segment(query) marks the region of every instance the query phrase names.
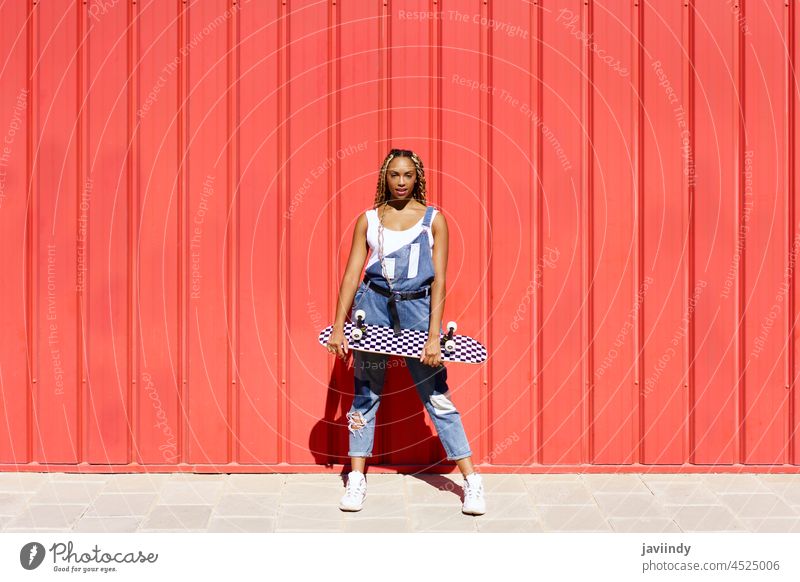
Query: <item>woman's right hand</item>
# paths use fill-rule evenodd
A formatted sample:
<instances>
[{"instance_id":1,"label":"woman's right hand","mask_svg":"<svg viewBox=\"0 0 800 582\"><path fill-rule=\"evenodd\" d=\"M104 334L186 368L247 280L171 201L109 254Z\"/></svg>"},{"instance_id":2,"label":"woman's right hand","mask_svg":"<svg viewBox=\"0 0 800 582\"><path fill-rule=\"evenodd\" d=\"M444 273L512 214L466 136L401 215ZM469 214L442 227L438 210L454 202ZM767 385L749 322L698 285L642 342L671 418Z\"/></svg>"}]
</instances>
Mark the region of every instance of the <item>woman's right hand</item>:
<instances>
[{"instance_id":1,"label":"woman's right hand","mask_svg":"<svg viewBox=\"0 0 800 582\"><path fill-rule=\"evenodd\" d=\"M329 352L334 354L344 360L349 352L348 348L347 339L342 329L334 328L328 341L327 346Z\"/></svg>"}]
</instances>

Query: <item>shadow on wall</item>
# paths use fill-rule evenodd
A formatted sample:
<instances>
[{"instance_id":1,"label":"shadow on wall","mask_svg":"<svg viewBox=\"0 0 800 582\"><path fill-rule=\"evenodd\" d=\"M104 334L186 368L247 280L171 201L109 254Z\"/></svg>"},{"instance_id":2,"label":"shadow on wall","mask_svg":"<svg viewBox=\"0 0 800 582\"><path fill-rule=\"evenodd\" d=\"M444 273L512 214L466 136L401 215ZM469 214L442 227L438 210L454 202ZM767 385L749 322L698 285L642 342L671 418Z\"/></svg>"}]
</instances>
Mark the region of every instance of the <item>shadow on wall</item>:
<instances>
[{"instance_id":1,"label":"shadow on wall","mask_svg":"<svg viewBox=\"0 0 800 582\"><path fill-rule=\"evenodd\" d=\"M434 465L441 462L455 466L454 462L446 460L446 454L437 435L426 421L426 412L417 392L412 378L401 357L390 355L387 365L385 386L376 416L376 421L373 456L367 458L367 472L370 465L396 465L400 464L423 465ZM324 418L316 422L310 433L309 448L317 464L331 467L335 464L344 463L343 474L349 471L347 414L353 402L354 380L353 358L351 354L345 362L337 358L327 389Z\"/></svg>"}]
</instances>

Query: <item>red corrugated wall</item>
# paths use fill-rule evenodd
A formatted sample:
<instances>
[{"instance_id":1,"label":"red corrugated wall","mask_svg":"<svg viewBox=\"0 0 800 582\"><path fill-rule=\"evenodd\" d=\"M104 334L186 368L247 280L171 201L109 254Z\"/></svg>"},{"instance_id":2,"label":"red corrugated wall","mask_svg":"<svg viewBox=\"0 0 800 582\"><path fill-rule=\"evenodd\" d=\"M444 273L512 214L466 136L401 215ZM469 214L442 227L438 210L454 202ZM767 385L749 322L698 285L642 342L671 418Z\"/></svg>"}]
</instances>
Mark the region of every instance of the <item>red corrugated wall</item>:
<instances>
[{"instance_id":1,"label":"red corrugated wall","mask_svg":"<svg viewBox=\"0 0 800 582\"><path fill-rule=\"evenodd\" d=\"M798 457L797 285L793 276L800 240L797 206L798 3L781 0L696 1L360 0L6 0L0 8L0 134L0 469L109 471L325 471L345 461L353 373L317 344L317 332L331 322L355 219L372 204L380 163L391 146L415 149L426 165L429 199L448 218L450 242L445 318L488 345L491 358L482 366L448 364L448 378L475 456L484 470L751 470L797 469ZM404 368L390 369L373 462L383 467L430 469L445 456Z\"/></svg>"}]
</instances>

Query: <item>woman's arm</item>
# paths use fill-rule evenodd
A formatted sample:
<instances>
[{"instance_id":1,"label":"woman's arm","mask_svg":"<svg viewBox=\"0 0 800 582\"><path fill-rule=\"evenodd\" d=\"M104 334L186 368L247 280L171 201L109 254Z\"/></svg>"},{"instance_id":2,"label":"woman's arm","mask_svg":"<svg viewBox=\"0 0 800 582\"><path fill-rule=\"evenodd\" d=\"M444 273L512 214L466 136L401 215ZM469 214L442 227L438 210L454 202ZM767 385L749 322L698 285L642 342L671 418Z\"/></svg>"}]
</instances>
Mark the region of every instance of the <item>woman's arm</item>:
<instances>
[{"instance_id":1,"label":"woman's arm","mask_svg":"<svg viewBox=\"0 0 800 582\"><path fill-rule=\"evenodd\" d=\"M363 212L357 220L353 234L350 253L344 274L341 281L333 330L343 331L345 322L359 284L361 274L366 258L368 249L366 237L368 223L366 216Z\"/></svg>"},{"instance_id":2,"label":"woman's arm","mask_svg":"<svg viewBox=\"0 0 800 582\"><path fill-rule=\"evenodd\" d=\"M446 274L449 246L449 236L447 222L440 210L434 218L432 225L432 232L434 239L433 254L434 280L431 286L431 310L429 328L429 337L438 339L444 309L446 289Z\"/></svg>"}]
</instances>

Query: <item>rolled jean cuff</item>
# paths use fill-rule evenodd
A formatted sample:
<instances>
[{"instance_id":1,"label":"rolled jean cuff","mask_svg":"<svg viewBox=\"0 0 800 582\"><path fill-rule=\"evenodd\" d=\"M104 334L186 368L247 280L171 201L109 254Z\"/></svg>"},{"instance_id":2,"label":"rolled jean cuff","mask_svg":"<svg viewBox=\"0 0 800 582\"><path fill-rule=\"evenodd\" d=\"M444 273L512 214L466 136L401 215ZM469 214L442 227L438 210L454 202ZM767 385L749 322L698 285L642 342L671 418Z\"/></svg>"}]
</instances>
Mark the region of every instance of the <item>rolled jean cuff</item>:
<instances>
[{"instance_id":1,"label":"rolled jean cuff","mask_svg":"<svg viewBox=\"0 0 800 582\"><path fill-rule=\"evenodd\" d=\"M348 456L353 457L368 457L372 456L372 453L362 452L348 452Z\"/></svg>"},{"instance_id":2,"label":"rolled jean cuff","mask_svg":"<svg viewBox=\"0 0 800 582\"><path fill-rule=\"evenodd\" d=\"M447 460L458 460L472 456L472 455L471 451L467 451L466 453L457 455L449 456L448 455Z\"/></svg>"}]
</instances>

